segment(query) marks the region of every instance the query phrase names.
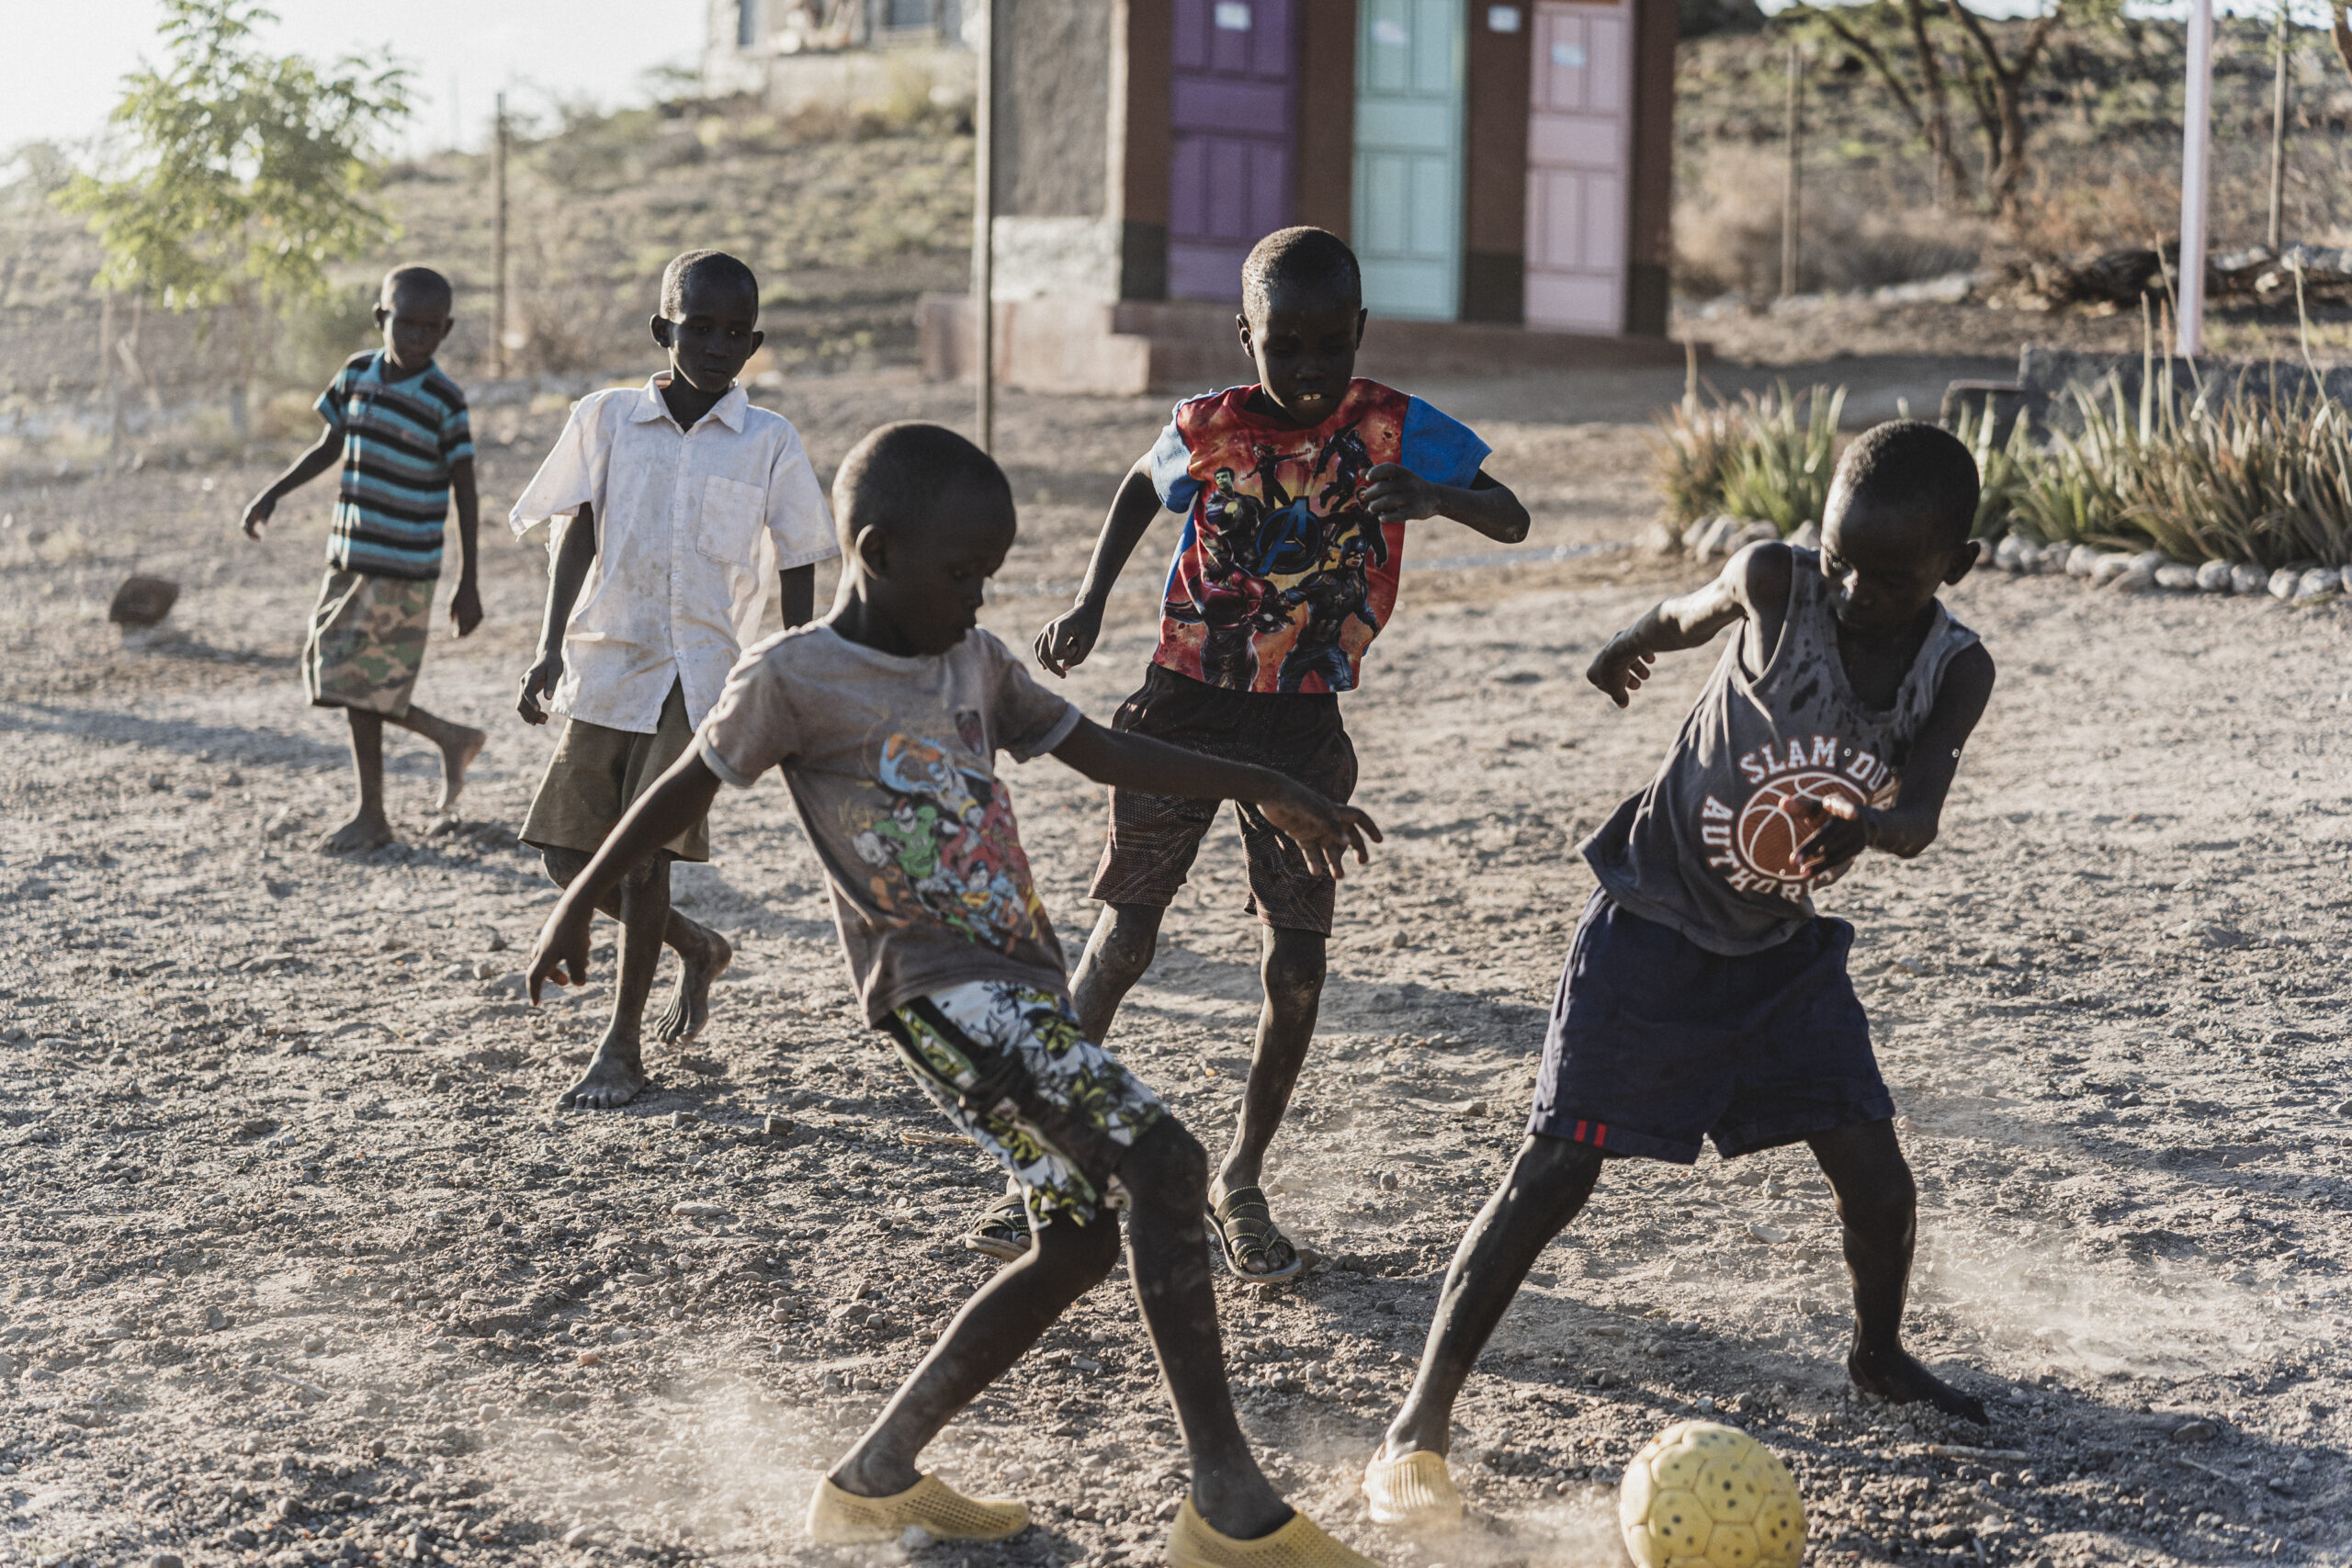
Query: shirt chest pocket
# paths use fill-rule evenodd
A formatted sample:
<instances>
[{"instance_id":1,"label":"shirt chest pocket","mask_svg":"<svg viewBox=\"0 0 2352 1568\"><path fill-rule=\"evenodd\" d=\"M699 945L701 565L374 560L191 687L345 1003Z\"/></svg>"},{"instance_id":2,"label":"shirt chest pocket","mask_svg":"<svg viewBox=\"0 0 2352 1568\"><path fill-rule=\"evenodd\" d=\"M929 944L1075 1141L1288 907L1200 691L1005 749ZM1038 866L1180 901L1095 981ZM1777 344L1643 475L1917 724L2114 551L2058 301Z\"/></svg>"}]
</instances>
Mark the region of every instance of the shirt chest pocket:
<instances>
[{"instance_id":1,"label":"shirt chest pocket","mask_svg":"<svg viewBox=\"0 0 2352 1568\"><path fill-rule=\"evenodd\" d=\"M695 540L696 550L707 559L747 572L756 569L758 546L764 518L766 492L763 487L714 476L706 479Z\"/></svg>"}]
</instances>

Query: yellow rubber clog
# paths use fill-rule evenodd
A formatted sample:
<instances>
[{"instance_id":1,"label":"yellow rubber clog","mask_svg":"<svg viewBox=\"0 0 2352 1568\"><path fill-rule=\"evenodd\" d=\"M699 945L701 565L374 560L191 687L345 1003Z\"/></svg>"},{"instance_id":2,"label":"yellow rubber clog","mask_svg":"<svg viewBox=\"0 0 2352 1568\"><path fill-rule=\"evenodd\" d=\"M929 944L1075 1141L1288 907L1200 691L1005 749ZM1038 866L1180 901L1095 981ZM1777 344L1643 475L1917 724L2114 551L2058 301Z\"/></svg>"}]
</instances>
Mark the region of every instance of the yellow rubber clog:
<instances>
[{"instance_id":1,"label":"yellow rubber clog","mask_svg":"<svg viewBox=\"0 0 2352 1568\"><path fill-rule=\"evenodd\" d=\"M896 1542L909 1527L918 1527L937 1540L996 1541L1019 1533L1031 1522L1027 1506L1016 1501L981 1500L966 1497L929 1473L911 1487L892 1496L871 1498L852 1495L821 1478L811 1501L807 1522L809 1538L824 1545Z\"/></svg>"},{"instance_id":2,"label":"yellow rubber clog","mask_svg":"<svg viewBox=\"0 0 2352 1568\"><path fill-rule=\"evenodd\" d=\"M1394 1461L1382 1459L1377 1451L1366 1466L1362 1486L1372 1519L1385 1526L1417 1530L1441 1530L1459 1526L1464 1506L1442 1455L1420 1450Z\"/></svg>"},{"instance_id":3,"label":"yellow rubber clog","mask_svg":"<svg viewBox=\"0 0 2352 1568\"><path fill-rule=\"evenodd\" d=\"M1166 1553L1170 1568L1380 1568L1379 1564L1344 1546L1299 1513L1272 1533L1256 1540L1239 1540L1220 1534L1204 1522L1188 1497L1182 1505L1168 1540Z\"/></svg>"}]
</instances>

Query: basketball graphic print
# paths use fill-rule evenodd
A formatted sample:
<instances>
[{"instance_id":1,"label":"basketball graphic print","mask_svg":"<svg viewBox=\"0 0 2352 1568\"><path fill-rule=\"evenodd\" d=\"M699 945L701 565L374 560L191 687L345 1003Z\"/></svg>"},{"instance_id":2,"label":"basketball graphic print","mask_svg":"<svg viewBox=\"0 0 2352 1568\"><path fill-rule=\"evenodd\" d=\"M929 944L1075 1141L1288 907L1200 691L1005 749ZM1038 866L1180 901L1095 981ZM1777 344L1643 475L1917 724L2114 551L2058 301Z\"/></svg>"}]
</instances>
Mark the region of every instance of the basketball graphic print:
<instances>
[{"instance_id":1,"label":"basketball graphic print","mask_svg":"<svg viewBox=\"0 0 2352 1568\"><path fill-rule=\"evenodd\" d=\"M1757 876L1788 882L1803 882L1808 879L1798 856L1802 848L1829 818L1822 801L1831 795L1841 795L1859 805L1864 798L1855 786L1837 774L1821 771L1807 771L1776 777L1754 790L1741 809L1734 833L1735 851L1747 869Z\"/></svg>"}]
</instances>

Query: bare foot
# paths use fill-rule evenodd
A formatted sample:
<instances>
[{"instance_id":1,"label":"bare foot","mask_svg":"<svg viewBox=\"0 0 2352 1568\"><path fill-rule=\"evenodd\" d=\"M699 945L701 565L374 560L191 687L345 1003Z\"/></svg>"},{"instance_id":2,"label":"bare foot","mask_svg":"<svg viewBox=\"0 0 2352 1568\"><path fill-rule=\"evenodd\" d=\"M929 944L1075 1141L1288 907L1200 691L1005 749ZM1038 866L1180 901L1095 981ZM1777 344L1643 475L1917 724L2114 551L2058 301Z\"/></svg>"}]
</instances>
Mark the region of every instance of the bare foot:
<instances>
[{"instance_id":1,"label":"bare foot","mask_svg":"<svg viewBox=\"0 0 2352 1568\"><path fill-rule=\"evenodd\" d=\"M386 818L379 813L362 812L321 840L314 848L318 853L341 855L368 853L393 841L395 836Z\"/></svg>"},{"instance_id":2,"label":"bare foot","mask_svg":"<svg viewBox=\"0 0 2352 1568\"><path fill-rule=\"evenodd\" d=\"M609 1035L600 1044L594 1059L583 1075L559 1098L558 1108L604 1110L619 1108L631 1100L646 1087L639 1049L635 1041L618 1042Z\"/></svg>"},{"instance_id":3,"label":"bare foot","mask_svg":"<svg viewBox=\"0 0 2352 1568\"><path fill-rule=\"evenodd\" d=\"M1899 1404L1927 1401L1944 1413L1982 1425L1990 1425L1983 1402L1945 1383L1907 1353L1901 1350L1869 1352L1857 1349L1849 1354L1848 1364L1851 1380L1861 1389Z\"/></svg>"},{"instance_id":4,"label":"bare foot","mask_svg":"<svg viewBox=\"0 0 2352 1568\"><path fill-rule=\"evenodd\" d=\"M709 987L729 965L734 953L730 943L715 931L708 931L704 958L698 963L682 959L677 986L670 1003L652 1026L654 1038L666 1043L676 1043L694 1039L707 1021Z\"/></svg>"},{"instance_id":5,"label":"bare foot","mask_svg":"<svg viewBox=\"0 0 2352 1568\"><path fill-rule=\"evenodd\" d=\"M447 814L452 810L465 785L467 771L484 748L487 737L482 730L460 728L452 740L443 745L443 781L441 793L435 807L435 815Z\"/></svg>"}]
</instances>

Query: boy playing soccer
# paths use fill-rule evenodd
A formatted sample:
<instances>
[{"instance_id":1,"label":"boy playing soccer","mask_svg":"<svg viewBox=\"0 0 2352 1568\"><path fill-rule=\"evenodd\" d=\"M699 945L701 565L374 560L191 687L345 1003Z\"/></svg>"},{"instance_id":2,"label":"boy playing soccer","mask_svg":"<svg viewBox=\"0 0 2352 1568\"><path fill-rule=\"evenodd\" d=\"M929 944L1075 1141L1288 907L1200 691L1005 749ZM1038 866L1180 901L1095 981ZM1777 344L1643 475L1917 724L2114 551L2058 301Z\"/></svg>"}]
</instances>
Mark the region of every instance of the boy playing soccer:
<instances>
[{"instance_id":1,"label":"boy playing soccer","mask_svg":"<svg viewBox=\"0 0 2352 1568\"><path fill-rule=\"evenodd\" d=\"M1724 1158L1804 1140L1834 1189L1856 1308L1849 1374L1866 1392L1984 1423L1982 1403L1935 1377L1900 1345L1900 1322L1915 1237L1916 1194L1847 965L1852 926L1815 913L1810 897L1868 848L1912 859L1932 843L1961 754L1995 683L1992 658L1936 597L1975 564L1976 467L1963 445L1936 426L1906 421L1878 425L1853 443L1836 469L1819 554L1770 542L1746 547L1705 588L1659 604L1604 646L1588 673L1622 708L1661 653L1700 647L1726 626L1735 634L1656 777L1580 846L1599 882L1575 936L1551 1016L1529 1131L1512 1168L1461 1242L1445 1280L1416 1382L1363 1481L1373 1517L1384 1524L1443 1525L1462 1506L1446 1470L1452 1406L1473 1364L1540 1251L1577 1215L1611 1155L1693 1163L1706 1136Z\"/></svg>"},{"instance_id":2,"label":"boy playing soccer","mask_svg":"<svg viewBox=\"0 0 2352 1568\"><path fill-rule=\"evenodd\" d=\"M423 736L442 752L443 782L435 813L450 811L486 739L482 732L431 715L410 701L429 635L432 592L440 572L445 522L454 495L458 522L459 576L447 610L457 637L468 636L482 619L477 580L477 494L468 413L463 393L434 363L434 355L451 329L452 291L447 278L425 267L406 265L386 274L373 315L385 344L350 358L315 405L327 424L318 442L250 503L242 521L246 536L257 539L282 497L340 463L340 486L331 527L327 574L308 628L302 667L306 692L313 706L342 707L347 714L358 794L356 815L318 844L322 852L365 853L394 839L382 802L382 728L386 720Z\"/></svg>"},{"instance_id":3,"label":"boy playing soccer","mask_svg":"<svg viewBox=\"0 0 2352 1568\"><path fill-rule=\"evenodd\" d=\"M781 414L752 406L735 378L760 344L758 285L747 265L724 253L697 250L669 263L650 330L670 365L640 388L600 390L576 403L559 442L510 513L517 536L558 514L538 656L523 678L517 710L532 725L560 713L568 718L521 832L559 886L571 883L630 803L686 750L743 647L757 636L773 571L786 627L804 624L812 614L814 563L837 554L823 496L796 430ZM599 905L623 926L612 1019L587 1069L558 1103L598 1110L623 1105L642 1089L641 1020L663 944L681 958L676 991L653 1032L668 1043L690 1039L705 1025L710 985L733 957L725 937L670 908L669 861L709 859L707 824L691 821Z\"/></svg>"},{"instance_id":4,"label":"boy playing soccer","mask_svg":"<svg viewBox=\"0 0 2352 1568\"><path fill-rule=\"evenodd\" d=\"M743 787L776 767L826 874L850 974L869 1016L935 1104L1022 1183L1037 1238L1026 1256L983 1285L811 1500L809 1532L821 1543L887 1542L914 1525L939 1540L1000 1540L1028 1523L1023 1505L965 1498L915 1467L927 1442L1114 1266L1123 1201L1135 1290L1192 1458L1193 1493L1177 1515L1167 1558L1181 1568L1342 1568L1365 1562L1284 1506L1257 1467L1237 1423L1225 1378L1203 1228L1206 1156L1154 1094L1080 1029L1066 998L1060 950L1033 886L995 754L1051 754L1096 781L1252 802L1309 866L1336 878L1347 849L1363 856L1369 818L1277 773L1101 728L1039 686L999 640L975 626L985 587L1016 537L1012 491L997 465L964 438L934 425L896 424L870 434L843 461L833 489L846 570L836 605L821 624L770 637L743 657L691 750L638 800L549 916L527 968L531 989L583 977L594 905L705 812L722 782Z\"/></svg>"},{"instance_id":5,"label":"boy playing soccer","mask_svg":"<svg viewBox=\"0 0 2352 1568\"><path fill-rule=\"evenodd\" d=\"M1358 685L1363 652L1391 616L1409 520L1444 515L1501 542L1522 540L1530 522L1517 498L1479 468L1489 448L1468 429L1422 401L1351 374L1364 320L1356 260L1343 241L1318 228L1291 228L1261 240L1245 263L1239 341L1257 367L1258 383L1182 402L1157 443L1126 477L1107 516L1077 604L1037 636L1036 658L1057 676L1083 661L1098 639L1105 604L1120 571L1161 507L1186 516L1166 583L1160 637L1143 685L1119 711L1114 727L1202 753L1266 766L1343 802L1356 784L1356 757L1341 721L1338 694ZM1305 1260L1274 1224L1260 1182L1262 1160L1296 1082L1316 1024L1335 892L1248 804L1237 802L1254 910L1261 922L1264 1001L1237 1130L1210 1190L1227 1263L1242 1277L1272 1281L1296 1275ZM1091 893L1105 906L1081 959L1072 991L1082 1032L1103 1039L1125 996L1150 965L1160 923L1216 815L1217 801L1120 786L1111 792L1109 837ZM1028 1239L1016 1199L1009 1195L977 1220L967 1244L998 1257L1016 1257Z\"/></svg>"}]
</instances>

